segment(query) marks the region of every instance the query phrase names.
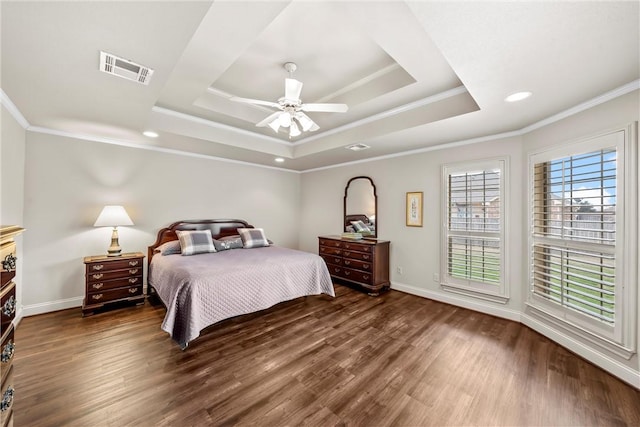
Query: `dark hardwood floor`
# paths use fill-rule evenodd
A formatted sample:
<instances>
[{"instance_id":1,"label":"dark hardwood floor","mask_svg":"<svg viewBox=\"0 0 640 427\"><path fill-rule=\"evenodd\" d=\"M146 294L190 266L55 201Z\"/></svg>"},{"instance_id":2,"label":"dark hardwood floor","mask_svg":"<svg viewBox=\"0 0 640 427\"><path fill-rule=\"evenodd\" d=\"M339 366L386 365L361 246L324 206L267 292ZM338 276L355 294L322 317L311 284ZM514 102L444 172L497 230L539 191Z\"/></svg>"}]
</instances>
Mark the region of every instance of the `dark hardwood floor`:
<instances>
[{"instance_id":1,"label":"dark hardwood floor","mask_svg":"<svg viewBox=\"0 0 640 427\"><path fill-rule=\"evenodd\" d=\"M14 406L16 426L68 426L252 425L267 426L298 425L320 426L341 425L385 426L459 425L562 426L640 426L640 392L520 324L395 291L375 298L336 284L337 297L318 296L296 299L262 312L228 320L210 328L184 352L159 328L166 310L160 305L135 306L82 318L80 308L25 318L16 330L16 400Z\"/></svg>"}]
</instances>

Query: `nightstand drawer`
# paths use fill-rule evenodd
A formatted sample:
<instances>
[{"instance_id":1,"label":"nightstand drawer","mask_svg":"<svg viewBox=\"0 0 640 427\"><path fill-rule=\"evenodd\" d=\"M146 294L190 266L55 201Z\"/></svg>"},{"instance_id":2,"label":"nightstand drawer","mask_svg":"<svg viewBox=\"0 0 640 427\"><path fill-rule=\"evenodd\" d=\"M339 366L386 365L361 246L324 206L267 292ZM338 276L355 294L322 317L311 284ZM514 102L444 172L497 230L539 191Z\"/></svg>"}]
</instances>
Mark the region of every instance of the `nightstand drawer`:
<instances>
[{"instance_id":1,"label":"nightstand drawer","mask_svg":"<svg viewBox=\"0 0 640 427\"><path fill-rule=\"evenodd\" d=\"M96 262L90 263L86 265L86 271L88 275L91 273L98 273L111 270L120 270L132 268L142 268L142 259L128 259L126 260L110 261L100 262Z\"/></svg>"},{"instance_id":2,"label":"nightstand drawer","mask_svg":"<svg viewBox=\"0 0 640 427\"><path fill-rule=\"evenodd\" d=\"M14 319L17 305L16 296L16 288L14 282L10 282L8 286L4 288L0 294L0 330L4 331L7 330L13 319Z\"/></svg>"},{"instance_id":3,"label":"nightstand drawer","mask_svg":"<svg viewBox=\"0 0 640 427\"><path fill-rule=\"evenodd\" d=\"M12 364L15 351L14 330L13 325L11 325L5 335L0 346L0 379L4 380L7 375Z\"/></svg>"},{"instance_id":4,"label":"nightstand drawer","mask_svg":"<svg viewBox=\"0 0 640 427\"><path fill-rule=\"evenodd\" d=\"M143 287L141 283L139 286L114 289L93 293L88 294L86 304L101 304L103 303L142 295L143 291Z\"/></svg>"},{"instance_id":5,"label":"nightstand drawer","mask_svg":"<svg viewBox=\"0 0 640 427\"><path fill-rule=\"evenodd\" d=\"M142 276L138 276L134 277L129 277L112 280L97 281L95 282L87 283L87 293L98 293L107 290L124 287L134 286L142 284Z\"/></svg>"},{"instance_id":6,"label":"nightstand drawer","mask_svg":"<svg viewBox=\"0 0 640 427\"><path fill-rule=\"evenodd\" d=\"M142 275L142 267L138 267L136 268L131 268L123 270L109 271L91 273L87 275L87 282L96 282L114 279L123 278Z\"/></svg>"}]
</instances>

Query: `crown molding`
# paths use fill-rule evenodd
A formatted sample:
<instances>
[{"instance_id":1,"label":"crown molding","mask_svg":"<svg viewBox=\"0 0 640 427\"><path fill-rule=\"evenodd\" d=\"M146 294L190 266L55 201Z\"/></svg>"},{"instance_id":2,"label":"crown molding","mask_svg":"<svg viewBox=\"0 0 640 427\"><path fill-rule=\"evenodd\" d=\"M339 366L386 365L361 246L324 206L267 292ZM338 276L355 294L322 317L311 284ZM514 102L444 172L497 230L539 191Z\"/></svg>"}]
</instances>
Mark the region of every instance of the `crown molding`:
<instances>
[{"instance_id":1,"label":"crown molding","mask_svg":"<svg viewBox=\"0 0 640 427\"><path fill-rule=\"evenodd\" d=\"M21 113L15 105L0 87L0 104L2 104L12 116L20 125L23 129L27 130L30 125L26 119Z\"/></svg>"}]
</instances>

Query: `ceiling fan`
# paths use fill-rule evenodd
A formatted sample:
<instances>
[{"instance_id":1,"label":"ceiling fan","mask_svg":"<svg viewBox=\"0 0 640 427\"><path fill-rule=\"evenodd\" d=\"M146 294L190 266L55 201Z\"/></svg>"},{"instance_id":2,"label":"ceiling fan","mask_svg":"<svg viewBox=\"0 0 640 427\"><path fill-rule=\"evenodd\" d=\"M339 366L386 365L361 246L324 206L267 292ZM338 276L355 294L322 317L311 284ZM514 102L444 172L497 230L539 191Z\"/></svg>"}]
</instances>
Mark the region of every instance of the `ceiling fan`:
<instances>
[{"instance_id":1,"label":"ceiling fan","mask_svg":"<svg viewBox=\"0 0 640 427\"><path fill-rule=\"evenodd\" d=\"M304 112L346 112L348 108L347 104L327 103L301 103L300 94L302 89L303 83L297 80L293 79L293 73L297 68L297 64L290 62L286 62L283 67L289 72L289 78L285 78L285 95L276 102L267 101L238 97L231 97L230 100L240 102L271 107L280 110L275 112L256 124L257 127L269 126L277 133L280 127L289 128L289 138L298 136L304 131L316 131L320 127Z\"/></svg>"}]
</instances>

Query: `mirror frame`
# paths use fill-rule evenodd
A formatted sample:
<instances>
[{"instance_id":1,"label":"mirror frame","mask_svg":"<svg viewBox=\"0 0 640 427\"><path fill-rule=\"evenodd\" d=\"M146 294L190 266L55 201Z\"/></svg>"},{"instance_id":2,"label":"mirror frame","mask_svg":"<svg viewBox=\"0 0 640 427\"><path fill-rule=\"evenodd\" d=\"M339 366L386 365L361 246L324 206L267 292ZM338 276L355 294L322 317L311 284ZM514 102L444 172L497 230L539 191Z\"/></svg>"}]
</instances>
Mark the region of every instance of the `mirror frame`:
<instances>
[{"instance_id":1,"label":"mirror frame","mask_svg":"<svg viewBox=\"0 0 640 427\"><path fill-rule=\"evenodd\" d=\"M376 187L373 181L370 177L366 176L357 176L350 179L347 183L345 189L343 203L343 224L342 229L344 233L346 225L346 219L347 215L346 211L347 207L347 202L348 190L350 185L352 181L359 179L364 179L368 180L373 188L374 203L375 217L376 215L375 224L375 232L371 238L378 238L379 232L378 222L377 203L377 194Z\"/></svg>"}]
</instances>

